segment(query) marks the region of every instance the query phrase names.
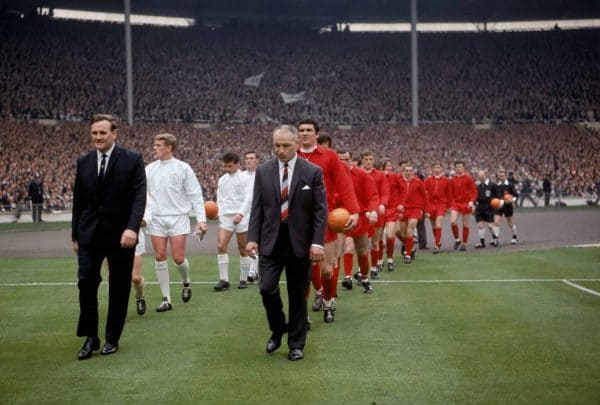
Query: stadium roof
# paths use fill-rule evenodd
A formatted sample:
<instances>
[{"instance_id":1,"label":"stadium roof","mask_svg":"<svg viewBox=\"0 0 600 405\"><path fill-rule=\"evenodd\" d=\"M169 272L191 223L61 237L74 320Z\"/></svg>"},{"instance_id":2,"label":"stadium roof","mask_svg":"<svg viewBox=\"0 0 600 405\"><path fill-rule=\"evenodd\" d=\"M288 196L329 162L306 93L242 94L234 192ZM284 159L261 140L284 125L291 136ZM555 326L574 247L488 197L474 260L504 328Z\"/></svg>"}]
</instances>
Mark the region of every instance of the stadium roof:
<instances>
[{"instance_id":1,"label":"stadium roof","mask_svg":"<svg viewBox=\"0 0 600 405\"><path fill-rule=\"evenodd\" d=\"M132 13L141 14L192 17L208 23L222 23L234 20L252 22L284 22L291 21L319 25L341 22L404 22L410 20L410 0L131 0ZM600 18L600 1L596 0L418 0L419 22L468 22ZM24 12L39 7L96 11L122 12L124 0L0 0L8 10Z\"/></svg>"}]
</instances>

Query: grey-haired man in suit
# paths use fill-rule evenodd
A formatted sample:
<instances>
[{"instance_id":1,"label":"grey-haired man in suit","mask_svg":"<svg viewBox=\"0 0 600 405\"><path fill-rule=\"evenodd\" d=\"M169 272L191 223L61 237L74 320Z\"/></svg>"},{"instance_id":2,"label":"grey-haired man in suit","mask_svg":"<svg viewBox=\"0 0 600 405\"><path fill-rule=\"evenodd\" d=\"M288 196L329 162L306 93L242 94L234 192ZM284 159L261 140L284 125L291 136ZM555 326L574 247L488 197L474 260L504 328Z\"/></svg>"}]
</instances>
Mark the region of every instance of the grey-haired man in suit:
<instances>
[{"instance_id":1,"label":"grey-haired man in suit","mask_svg":"<svg viewBox=\"0 0 600 405\"><path fill-rule=\"evenodd\" d=\"M280 347L283 334L288 333L289 360L294 361L302 359L306 338L306 325L307 313L306 292L309 285L311 263L323 260L324 237L327 224L327 204L322 172L319 167L297 156L298 138L296 127L284 125L277 128L273 133L273 146L276 157L259 166L256 171L253 199L248 235L247 251L250 256L259 255L259 287L271 332L266 348L267 353L272 353ZM279 279L284 268L286 273L289 307L288 322L286 322L279 286Z\"/></svg>"}]
</instances>

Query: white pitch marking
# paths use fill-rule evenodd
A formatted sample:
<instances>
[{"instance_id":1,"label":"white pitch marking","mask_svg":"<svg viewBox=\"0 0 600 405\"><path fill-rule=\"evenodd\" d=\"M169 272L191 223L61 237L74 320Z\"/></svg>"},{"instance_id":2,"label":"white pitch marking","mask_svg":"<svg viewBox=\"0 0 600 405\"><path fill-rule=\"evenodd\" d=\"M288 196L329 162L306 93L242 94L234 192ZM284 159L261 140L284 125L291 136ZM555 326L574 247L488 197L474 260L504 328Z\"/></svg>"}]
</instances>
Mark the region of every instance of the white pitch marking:
<instances>
[{"instance_id":1,"label":"white pitch marking","mask_svg":"<svg viewBox=\"0 0 600 405\"><path fill-rule=\"evenodd\" d=\"M558 282L564 282L569 284L568 280L557 278L559 279L455 279L457 280L449 279L419 280L372 280L373 283L380 284L450 284L454 283L458 284L479 283L532 283L539 282L543 283ZM16 282L0 282L0 287L18 287L41 286L68 286L77 285L77 282L24 282L20 283ZM584 281L599 282L600 278L587 278L583 279L569 279L573 281ZM204 285L214 284L214 281L195 281L191 284ZM144 284L153 285L157 285L159 282L147 282ZM178 285L182 282L172 282L170 284ZM286 282L282 281L283 285Z\"/></svg>"},{"instance_id":2,"label":"white pitch marking","mask_svg":"<svg viewBox=\"0 0 600 405\"><path fill-rule=\"evenodd\" d=\"M585 292L589 293L593 295L600 296L600 292L584 287L565 279L563 279L562 282L568 285Z\"/></svg>"}]
</instances>

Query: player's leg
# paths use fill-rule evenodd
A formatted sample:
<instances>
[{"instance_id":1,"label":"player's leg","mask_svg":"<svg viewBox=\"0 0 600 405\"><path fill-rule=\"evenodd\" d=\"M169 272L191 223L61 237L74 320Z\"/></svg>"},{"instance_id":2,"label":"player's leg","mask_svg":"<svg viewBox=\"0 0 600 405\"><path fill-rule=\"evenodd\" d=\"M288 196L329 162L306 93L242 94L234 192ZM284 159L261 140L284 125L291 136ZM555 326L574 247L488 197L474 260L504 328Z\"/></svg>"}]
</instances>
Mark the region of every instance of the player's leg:
<instances>
[{"instance_id":1,"label":"player's leg","mask_svg":"<svg viewBox=\"0 0 600 405\"><path fill-rule=\"evenodd\" d=\"M182 292L182 302L188 302L191 297L191 284L189 272L189 263L186 257L186 249L187 233L185 234L180 234L169 237L169 241L171 250L171 255L177 269L181 276L183 285Z\"/></svg>"},{"instance_id":2,"label":"player's leg","mask_svg":"<svg viewBox=\"0 0 600 405\"><path fill-rule=\"evenodd\" d=\"M416 249L414 245L414 241L413 234L418 222L418 218L408 218L406 222L406 228L405 232L406 236L405 240L406 250L404 261L405 264L409 264L414 259L412 255Z\"/></svg>"},{"instance_id":3,"label":"player's leg","mask_svg":"<svg viewBox=\"0 0 600 405\"><path fill-rule=\"evenodd\" d=\"M395 246L395 233L397 225L395 221L391 221L386 223L385 227L386 245L387 269L389 271L394 271L394 265L393 258Z\"/></svg>"},{"instance_id":4,"label":"player's leg","mask_svg":"<svg viewBox=\"0 0 600 405\"><path fill-rule=\"evenodd\" d=\"M155 272L162 296L162 303L156 308L157 312L163 312L172 309L169 281L170 282L167 257L167 250L168 236L151 235L151 241L155 255Z\"/></svg>"},{"instance_id":5,"label":"player's leg","mask_svg":"<svg viewBox=\"0 0 600 405\"><path fill-rule=\"evenodd\" d=\"M368 278L369 272L369 240L367 235L363 234L352 238L354 241L361 280L361 284L363 288L363 292L369 294L373 292L373 288L372 288Z\"/></svg>"},{"instance_id":6,"label":"player's leg","mask_svg":"<svg viewBox=\"0 0 600 405\"><path fill-rule=\"evenodd\" d=\"M221 291L230 287L228 272L229 257L227 251L230 240L233 234L233 230L221 226L225 225L221 221L221 225L217 229L217 248L218 252L217 257L217 262L219 274L219 280L213 287L215 291Z\"/></svg>"},{"instance_id":7,"label":"player's leg","mask_svg":"<svg viewBox=\"0 0 600 405\"><path fill-rule=\"evenodd\" d=\"M238 289L242 289L247 288L247 285L251 259L247 256L245 248L247 241L247 232L237 232L236 234L237 244L240 256L240 280L238 285Z\"/></svg>"},{"instance_id":8,"label":"player's leg","mask_svg":"<svg viewBox=\"0 0 600 405\"><path fill-rule=\"evenodd\" d=\"M469 236L470 230L469 222L472 215L471 213L464 213L463 211L462 218L462 243L460 246L460 251L466 251Z\"/></svg>"},{"instance_id":9,"label":"player's leg","mask_svg":"<svg viewBox=\"0 0 600 405\"><path fill-rule=\"evenodd\" d=\"M450 213L451 230L455 240L455 242L453 246L454 250L458 249L460 247L461 243L459 235L458 220L459 213L456 209L452 209Z\"/></svg>"},{"instance_id":10,"label":"player's leg","mask_svg":"<svg viewBox=\"0 0 600 405\"><path fill-rule=\"evenodd\" d=\"M139 315L143 315L146 311L146 305L144 291L145 284L143 274L142 276L143 255L146 251L145 246L145 234L141 228L138 237L138 243L136 244L132 275L132 281L135 293L136 303L136 310Z\"/></svg>"}]
</instances>

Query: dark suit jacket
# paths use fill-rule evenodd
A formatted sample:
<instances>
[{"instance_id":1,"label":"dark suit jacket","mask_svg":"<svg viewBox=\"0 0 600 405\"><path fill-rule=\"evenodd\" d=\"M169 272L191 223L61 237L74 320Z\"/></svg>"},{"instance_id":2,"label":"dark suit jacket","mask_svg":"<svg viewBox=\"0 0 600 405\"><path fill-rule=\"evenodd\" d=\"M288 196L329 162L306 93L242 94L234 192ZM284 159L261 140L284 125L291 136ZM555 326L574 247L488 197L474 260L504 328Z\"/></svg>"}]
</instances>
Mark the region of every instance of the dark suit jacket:
<instances>
[{"instance_id":1,"label":"dark suit jacket","mask_svg":"<svg viewBox=\"0 0 600 405\"><path fill-rule=\"evenodd\" d=\"M327 204L322 172L321 168L301 158L297 158L289 188L289 212L288 221L290 240L295 257L308 258L311 244L323 245L325 232L327 224ZM268 256L272 254L279 232L281 211L279 169L278 159L274 158L259 166L256 171L253 202L249 225L248 240L259 243L259 254Z\"/></svg>"},{"instance_id":2,"label":"dark suit jacket","mask_svg":"<svg viewBox=\"0 0 600 405\"><path fill-rule=\"evenodd\" d=\"M72 240L77 241L79 246L91 246L119 247L121 235L126 228L138 232L145 208L146 198L146 182L144 162L141 154L115 145L107 165L104 180L99 184L98 179L98 162L96 149L78 158L75 182L73 194Z\"/></svg>"}]
</instances>

